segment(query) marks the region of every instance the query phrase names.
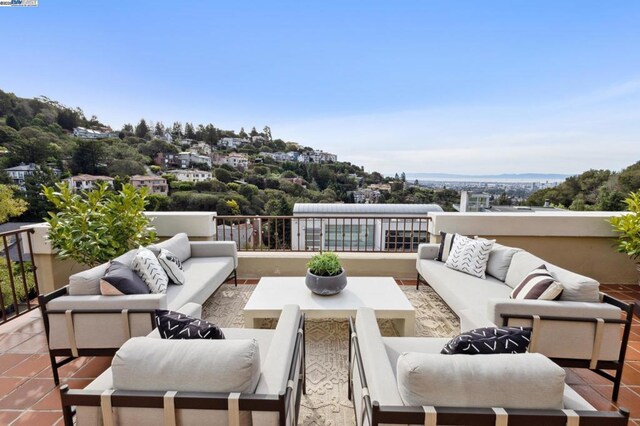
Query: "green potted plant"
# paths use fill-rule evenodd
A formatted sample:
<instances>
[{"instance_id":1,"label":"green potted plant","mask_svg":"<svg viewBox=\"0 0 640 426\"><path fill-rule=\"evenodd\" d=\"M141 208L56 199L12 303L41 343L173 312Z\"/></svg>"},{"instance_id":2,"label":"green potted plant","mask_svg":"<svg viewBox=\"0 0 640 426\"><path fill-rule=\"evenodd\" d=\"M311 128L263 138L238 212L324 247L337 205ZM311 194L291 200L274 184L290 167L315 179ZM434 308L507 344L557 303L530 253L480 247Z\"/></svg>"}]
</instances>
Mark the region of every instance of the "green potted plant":
<instances>
[{"instance_id":1,"label":"green potted plant","mask_svg":"<svg viewBox=\"0 0 640 426\"><path fill-rule=\"evenodd\" d=\"M623 215L611 218L610 221L617 233L619 233L617 251L625 253L636 262L636 269L640 275L640 263L638 260L640 257L640 191L630 193L628 198L624 201L627 206L627 213Z\"/></svg>"},{"instance_id":2,"label":"green potted plant","mask_svg":"<svg viewBox=\"0 0 640 426\"><path fill-rule=\"evenodd\" d=\"M66 184L58 184L54 187L43 187L44 196L56 207L57 213L51 213L47 221L50 226L48 238L52 246L61 258L70 258L81 264L91 267L104 263L137 247L154 242L156 235L148 217L144 213L146 202L147 188L138 190L130 184L123 185L121 191L114 191L107 183L99 183L95 190L79 193L71 191Z\"/></svg>"},{"instance_id":3,"label":"green potted plant","mask_svg":"<svg viewBox=\"0 0 640 426\"><path fill-rule=\"evenodd\" d=\"M325 296L338 294L347 286L347 279L345 271L340 262L339 258L335 253L327 251L314 255L307 264L307 270L305 282L307 286L313 293Z\"/></svg>"}]
</instances>

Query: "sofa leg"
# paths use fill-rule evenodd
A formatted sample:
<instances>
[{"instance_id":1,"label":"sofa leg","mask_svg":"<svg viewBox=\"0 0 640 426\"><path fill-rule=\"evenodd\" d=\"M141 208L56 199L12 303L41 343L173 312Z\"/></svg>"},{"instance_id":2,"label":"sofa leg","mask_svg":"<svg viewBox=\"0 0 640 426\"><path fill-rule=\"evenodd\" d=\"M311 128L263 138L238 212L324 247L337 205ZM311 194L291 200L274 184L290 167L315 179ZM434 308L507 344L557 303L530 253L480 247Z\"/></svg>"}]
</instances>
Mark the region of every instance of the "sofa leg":
<instances>
[{"instance_id":1,"label":"sofa leg","mask_svg":"<svg viewBox=\"0 0 640 426\"><path fill-rule=\"evenodd\" d=\"M420 274L418 273L417 272L416 288L416 290L419 290L420 280Z\"/></svg>"},{"instance_id":2,"label":"sofa leg","mask_svg":"<svg viewBox=\"0 0 640 426\"><path fill-rule=\"evenodd\" d=\"M612 401L617 401L620 387L621 384L622 372L623 365L620 365L617 370L613 384Z\"/></svg>"},{"instance_id":3,"label":"sofa leg","mask_svg":"<svg viewBox=\"0 0 640 426\"><path fill-rule=\"evenodd\" d=\"M237 270L234 270L234 284L236 288L238 284L237 279Z\"/></svg>"},{"instance_id":4,"label":"sofa leg","mask_svg":"<svg viewBox=\"0 0 640 426\"><path fill-rule=\"evenodd\" d=\"M54 383L57 387L60 383L59 376L58 367L55 356L54 356L50 353L49 353L51 365L52 372Z\"/></svg>"}]
</instances>

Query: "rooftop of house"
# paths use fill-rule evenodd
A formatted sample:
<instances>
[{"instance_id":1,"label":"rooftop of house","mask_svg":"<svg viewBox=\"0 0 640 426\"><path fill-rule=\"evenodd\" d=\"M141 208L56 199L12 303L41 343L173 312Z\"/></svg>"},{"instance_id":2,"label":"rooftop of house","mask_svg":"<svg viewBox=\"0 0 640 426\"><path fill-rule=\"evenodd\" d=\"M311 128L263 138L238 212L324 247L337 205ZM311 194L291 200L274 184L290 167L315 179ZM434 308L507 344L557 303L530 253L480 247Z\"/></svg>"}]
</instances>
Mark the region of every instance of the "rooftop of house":
<instances>
[{"instance_id":1,"label":"rooftop of house","mask_svg":"<svg viewBox=\"0 0 640 426\"><path fill-rule=\"evenodd\" d=\"M332 204L310 203L295 203L293 210L293 215L312 214L379 214L392 215L396 214L401 215L424 215L430 212L443 212L442 208L438 205L434 204L341 204L334 203Z\"/></svg>"},{"instance_id":2,"label":"rooftop of house","mask_svg":"<svg viewBox=\"0 0 640 426\"><path fill-rule=\"evenodd\" d=\"M113 178L108 176L96 175L82 174L78 174L80 175L73 176L69 178L70 180L75 181L112 181L115 179Z\"/></svg>"}]
</instances>

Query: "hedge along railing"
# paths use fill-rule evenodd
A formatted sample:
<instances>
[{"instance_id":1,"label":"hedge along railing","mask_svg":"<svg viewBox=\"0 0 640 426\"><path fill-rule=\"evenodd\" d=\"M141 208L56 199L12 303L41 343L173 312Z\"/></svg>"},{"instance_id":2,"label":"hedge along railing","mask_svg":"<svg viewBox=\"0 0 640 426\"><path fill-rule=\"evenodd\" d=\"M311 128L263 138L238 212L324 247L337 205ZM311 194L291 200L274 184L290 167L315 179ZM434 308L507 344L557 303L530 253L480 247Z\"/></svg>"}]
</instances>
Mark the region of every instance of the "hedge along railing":
<instances>
[{"instance_id":1,"label":"hedge along railing","mask_svg":"<svg viewBox=\"0 0 640 426\"><path fill-rule=\"evenodd\" d=\"M216 223L215 241L235 241L240 251L292 251L301 252L326 250L342 252L416 252L419 244L429 241L428 225L430 218L426 216L401 217L383 216L218 216L213 218Z\"/></svg>"},{"instance_id":2,"label":"hedge along railing","mask_svg":"<svg viewBox=\"0 0 640 426\"><path fill-rule=\"evenodd\" d=\"M32 257L26 254L24 249L28 246L28 253L32 253L32 246L31 235L35 231L31 228L0 233L2 251L0 253L0 303L0 325L38 307L37 302L33 301L39 293L35 264Z\"/></svg>"}]
</instances>

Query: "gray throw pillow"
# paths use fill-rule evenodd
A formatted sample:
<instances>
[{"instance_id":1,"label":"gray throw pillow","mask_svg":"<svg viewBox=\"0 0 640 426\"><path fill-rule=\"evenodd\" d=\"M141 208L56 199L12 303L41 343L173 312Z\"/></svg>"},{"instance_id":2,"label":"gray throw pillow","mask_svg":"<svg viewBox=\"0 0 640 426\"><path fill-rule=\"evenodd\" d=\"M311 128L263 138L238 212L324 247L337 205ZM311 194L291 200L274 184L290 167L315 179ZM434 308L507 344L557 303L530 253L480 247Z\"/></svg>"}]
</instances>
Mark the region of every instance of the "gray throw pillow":
<instances>
[{"instance_id":1,"label":"gray throw pillow","mask_svg":"<svg viewBox=\"0 0 640 426\"><path fill-rule=\"evenodd\" d=\"M117 261L112 261L109 266L105 275L100 280L100 291L102 295L117 295L140 294L149 294L149 289L136 272L132 270L129 266Z\"/></svg>"},{"instance_id":2,"label":"gray throw pillow","mask_svg":"<svg viewBox=\"0 0 640 426\"><path fill-rule=\"evenodd\" d=\"M522 249L510 247L495 243L490 251L486 269L486 273L504 282L512 259L515 253L522 251Z\"/></svg>"}]
</instances>

